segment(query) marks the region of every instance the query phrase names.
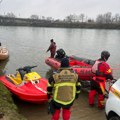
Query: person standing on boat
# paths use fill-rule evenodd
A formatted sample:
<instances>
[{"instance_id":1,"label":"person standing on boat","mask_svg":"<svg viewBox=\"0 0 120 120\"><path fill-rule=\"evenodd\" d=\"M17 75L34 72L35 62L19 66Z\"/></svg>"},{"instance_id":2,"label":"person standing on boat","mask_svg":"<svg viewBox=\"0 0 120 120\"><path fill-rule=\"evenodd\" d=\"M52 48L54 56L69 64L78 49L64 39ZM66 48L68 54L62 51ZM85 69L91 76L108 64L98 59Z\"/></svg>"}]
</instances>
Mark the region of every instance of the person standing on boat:
<instances>
[{"instance_id":1,"label":"person standing on boat","mask_svg":"<svg viewBox=\"0 0 120 120\"><path fill-rule=\"evenodd\" d=\"M51 105L50 110L51 115L52 113L52 119L50 120L59 120L59 118L61 110L62 110L62 114L63 120L69 120L70 118L71 113L70 110L71 106L72 106L75 99L76 97L77 99L80 92L81 86L81 85L79 81L79 77L78 76L69 66L69 62L68 58L62 58L61 63L61 68L59 68L57 72L52 75L53 76L49 78L49 81L47 89L48 93L48 99L50 99L51 97L50 105L51 103L50 107Z\"/></svg>"},{"instance_id":2,"label":"person standing on boat","mask_svg":"<svg viewBox=\"0 0 120 120\"><path fill-rule=\"evenodd\" d=\"M50 41L50 45L46 52L50 51L50 55L51 53L50 57L53 58L54 58L56 51L56 46L57 48L56 44L52 38Z\"/></svg>"},{"instance_id":3,"label":"person standing on boat","mask_svg":"<svg viewBox=\"0 0 120 120\"><path fill-rule=\"evenodd\" d=\"M104 102L105 88L105 84L107 79L113 80L112 71L110 67L106 62L110 56L110 53L107 51L102 51L101 54L101 58L95 61L95 63L92 68L92 71L95 75L96 76L92 78L91 83L91 89L89 93L89 105L92 106L94 105L94 97L97 91L98 95L98 108L103 109L104 107Z\"/></svg>"}]
</instances>

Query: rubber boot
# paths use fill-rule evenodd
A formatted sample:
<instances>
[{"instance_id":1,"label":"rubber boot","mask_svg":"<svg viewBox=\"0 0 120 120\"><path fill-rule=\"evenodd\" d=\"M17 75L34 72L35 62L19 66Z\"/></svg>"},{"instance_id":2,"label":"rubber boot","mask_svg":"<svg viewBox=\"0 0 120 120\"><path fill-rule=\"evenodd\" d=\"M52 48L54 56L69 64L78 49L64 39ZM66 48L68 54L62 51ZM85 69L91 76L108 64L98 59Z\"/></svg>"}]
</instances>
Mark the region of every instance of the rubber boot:
<instances>
[{"instance_id":1,"label":"rubber boot","mask_svg":"<svg viewBox=\"0 0 120 120\"><path fill-rule=\"evenodd\" d=\"M100 109L104 109L104 95L102 94L98 94L98 108Z\"/></svg>"},{"instance_id":2,"label":"rubber boot","mask_svg":"<svg viewBox=\"0 0 120 120\"><path fill-rule=\"evenodd\" d=\"M70 109L63 109L62 114L63 120L69 120L70 119L70 115L71 115Z\"/></svg>"},{"instance_id":3,"label":"rubber boot","mask_svg":"<svg viewBox=\"0 0 120 120\"><path fill-rule=\"evenodd\" d=\"M96 90L91 90L89 93L89 99L88 97L89 103L90 106L94 106L94 99L96 92Z\"/></svg>"},{"instance_id":4,"label":"rubber boot","mask_svg":"<svg viewBox=\"0 0 120 120\"><path fill-rule=\"evenodd\" d=\"M51 120L59 120L60 114L60 110L56 110L54 114L53 115Z\"/></svg>"}]
</instances>

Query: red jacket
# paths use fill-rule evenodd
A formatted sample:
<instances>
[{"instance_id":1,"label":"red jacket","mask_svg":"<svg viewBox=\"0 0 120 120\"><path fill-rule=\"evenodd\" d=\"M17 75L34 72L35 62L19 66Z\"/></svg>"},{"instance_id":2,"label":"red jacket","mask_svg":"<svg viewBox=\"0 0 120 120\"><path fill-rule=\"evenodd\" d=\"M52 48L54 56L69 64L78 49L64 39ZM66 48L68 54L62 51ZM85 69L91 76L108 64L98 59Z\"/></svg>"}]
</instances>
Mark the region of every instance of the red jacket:
<instances>
[{"instance_id":1,"label":"red jacket","mask_svg":"<svg viewBox=\"0 0 120 120\"><path fill-rule=\"evenodd\" d=\"M92 72L96 74L96 76L105 77L107 79L111 79L112 80L113 79L112 72L112 71L110 67L105 61L97 60L93 66L92 68Z\"/></svg>"},{"instance_id":2,"label":"red jacket","mask_svg":"<svg viewBox=\"0 0 120 120\"><path fill-rule=\"evenodd\" d=\"M51 50L50 51L51 53L55 53L56 51L56 44L53 42L52 42L49 47L47 51Z\"/></svg>"}]
</instances>

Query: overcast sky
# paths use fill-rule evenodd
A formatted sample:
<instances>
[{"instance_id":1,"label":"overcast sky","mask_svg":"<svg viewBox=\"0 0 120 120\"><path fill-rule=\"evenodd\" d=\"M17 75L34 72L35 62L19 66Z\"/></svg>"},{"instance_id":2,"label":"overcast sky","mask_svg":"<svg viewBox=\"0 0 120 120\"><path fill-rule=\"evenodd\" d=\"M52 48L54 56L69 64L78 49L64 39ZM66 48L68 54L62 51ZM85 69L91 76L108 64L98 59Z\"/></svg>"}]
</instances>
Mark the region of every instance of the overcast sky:
<instances>
[{"instance_id":1,"label":"overcast sky","mask_svg":"<svg viewBox=\"0 0 120 120\"><path fill-rule=\"evenodd\" d=\"M52 17L55 19L63 19L67 16L71 14L75 14L78 15L82 13L83 13L90 18L94 18L99 14L103 14L107 12L111 12L114 16L115 13L119 13L120 15L120 0L2 0L2 1L0 4L0 15L4 15L10 12L14 13L17 17L23 17L28 18L31 16L29 15L35 14L39 16Z\"/></svg>"}]
</instances>

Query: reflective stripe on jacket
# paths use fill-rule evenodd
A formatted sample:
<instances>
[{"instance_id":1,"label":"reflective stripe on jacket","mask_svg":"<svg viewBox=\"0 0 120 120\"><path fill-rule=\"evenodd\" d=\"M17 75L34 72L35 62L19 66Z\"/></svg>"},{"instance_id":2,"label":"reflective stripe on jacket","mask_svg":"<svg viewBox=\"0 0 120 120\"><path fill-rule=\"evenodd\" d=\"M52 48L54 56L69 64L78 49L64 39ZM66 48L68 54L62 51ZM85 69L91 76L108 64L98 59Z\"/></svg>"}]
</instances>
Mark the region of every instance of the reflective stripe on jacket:
<instances>
[{"instance_id":1,"label":"reflective stripe on jacket","mask_svg":"<svg viewBox=\"0 0 120 120\"><path fill-rule=\"evenodd\" d=\"M57 71L59 72L53 75L54 80L55 84L54 82L53 97L54 101L55 101L61 104L66 105L67 105L73 102L75 98L76 92L77 92L76 90L76 86L78 78L78 75L76 73L75 74L73 70L69 68L69 69L67 68L65 69L60 69Z\"/></svg>"}]
</instances>

